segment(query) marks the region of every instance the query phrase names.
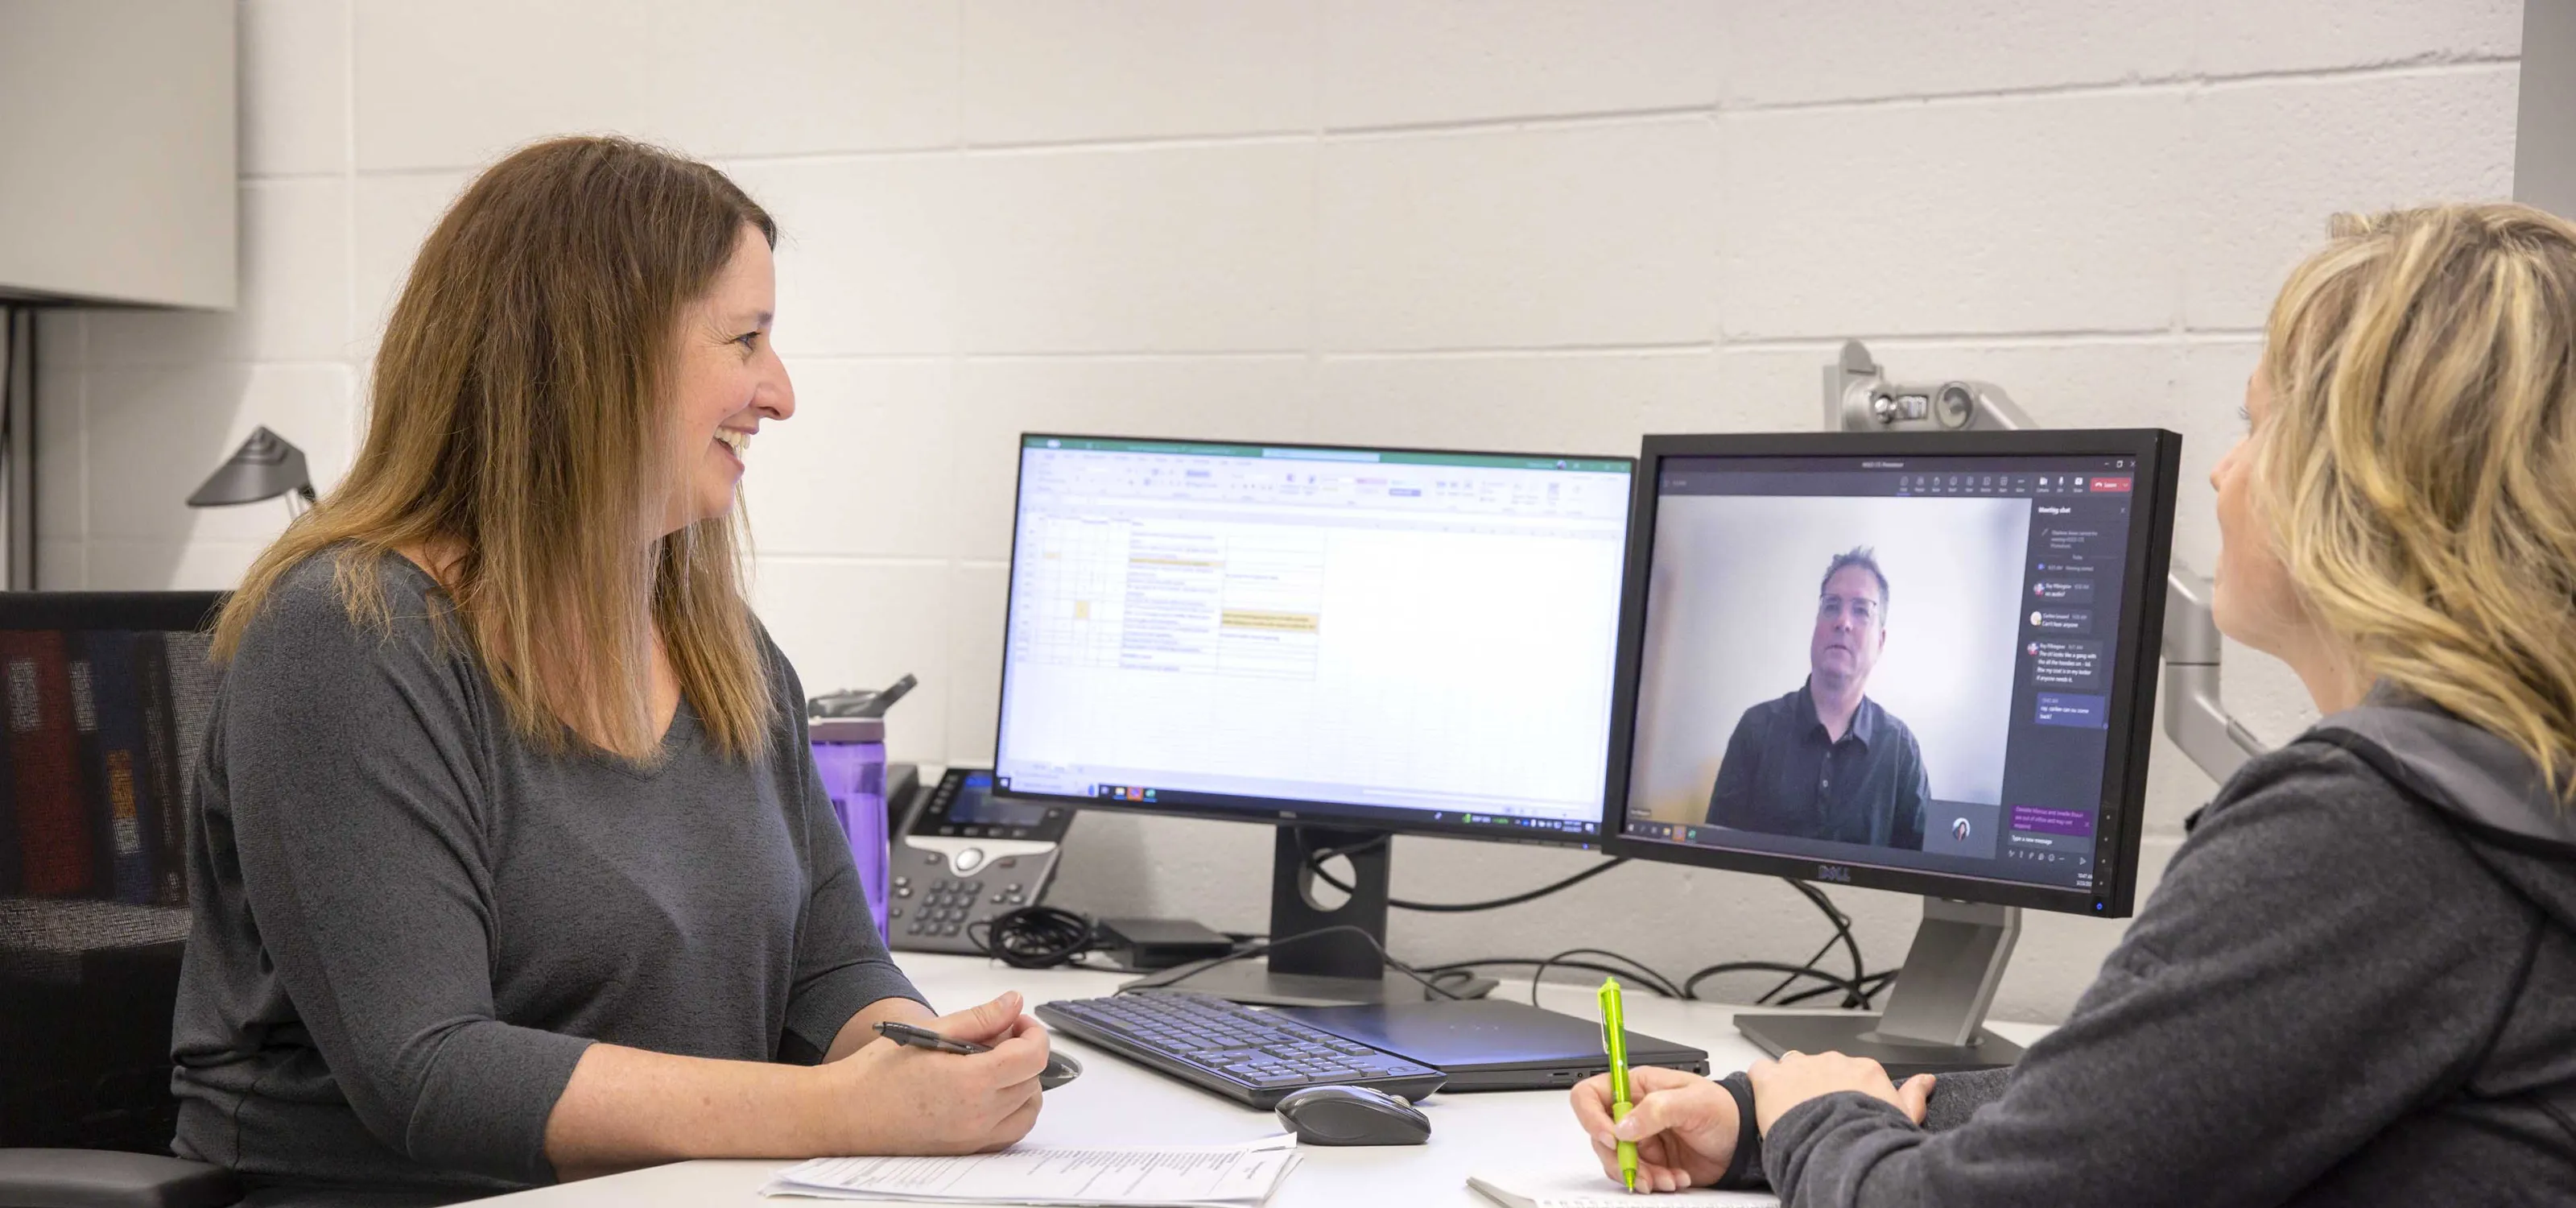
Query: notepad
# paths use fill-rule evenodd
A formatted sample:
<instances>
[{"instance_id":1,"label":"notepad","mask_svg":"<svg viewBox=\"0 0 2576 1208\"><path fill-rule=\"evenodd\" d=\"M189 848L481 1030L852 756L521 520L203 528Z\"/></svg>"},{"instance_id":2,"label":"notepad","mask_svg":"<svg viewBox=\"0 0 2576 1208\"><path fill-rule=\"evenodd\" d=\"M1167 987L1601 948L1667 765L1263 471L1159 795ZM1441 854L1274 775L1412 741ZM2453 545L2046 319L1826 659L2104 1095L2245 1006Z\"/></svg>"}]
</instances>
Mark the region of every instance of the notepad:
<instances>
[{"instance_id":1,"label":"notepad","mask_svg":"<svg viewBox=\"0 0 2576 1208\"><path fill-rule=\"evenodd\" d=\"M991 1154L950 1157L863 1157L815 1159L781 1171L762 1190L763 1195L931 1203L989 1203L1031 1205L1104 1206L1111 1208L1256 1208L1267 1201L1299 1159L1294 1135L1284 1133L1249 1144L1187 1147L1019 1147Z\"/></svg>"},{"instance_id":2,"label":"notepad","mask_svg":"<svg viewBox=\"0 0 2576 1208\"><path fill-rule=\"evenodd\" d=\"M1468 1177L1467 1186L1505 1208L1777 1208L1779 1200L1768 1192L1697 1190L1647 1195L1629 1193L1596 1170L1577 1174L1561 1171Z\"/></svg>"}]
</instances>

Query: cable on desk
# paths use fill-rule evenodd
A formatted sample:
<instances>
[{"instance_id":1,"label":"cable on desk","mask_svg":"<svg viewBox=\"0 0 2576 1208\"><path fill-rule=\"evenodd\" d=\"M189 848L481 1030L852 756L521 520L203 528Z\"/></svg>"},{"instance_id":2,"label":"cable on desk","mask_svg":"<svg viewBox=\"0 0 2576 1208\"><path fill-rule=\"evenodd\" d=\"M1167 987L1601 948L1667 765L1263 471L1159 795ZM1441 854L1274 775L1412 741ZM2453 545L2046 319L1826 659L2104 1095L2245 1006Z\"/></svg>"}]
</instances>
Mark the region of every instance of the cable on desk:
<instances>
[{"instance_id":1,"label":"cable on desk","mask_svg":"<svg viewBox=\"0 0 2576 1208\"><path fill-rule=\"evenodd\" d=\"M1833 924L1837 939L1848 949L1852 965L1851 983L1856 987L1865 976L1865 967L1859 947L1851 929L1851 920L1838 909L1824 891L1802 880L1794 878L1783 878L1788 884L1810 900ZM1869 1000L1855 989L1852 996L1842 1004L1846 1007L1867 1005ZM1785 979L1758 1000L1766 1002L1789 984ZM1808 965L1813 966L1825 949L1820 949L1818 956L1809 958ZM1833 941L1828 941L1826 949L1830 948Z\"/></svg>"},{"instance_id":2,"label":"cable on desk","mask_svg":"<svg viewBox=\"0 0 2576 1208\"><path fill-rule=\"evenodd\" d=\"M1795 974L1785 977L1754 1000L1754 1005L1770 1005L1774 1003L1775 997L1796 980ZM1803 969L1815 969L1820 961L1838 941L1836 937L1828 937L1826 941L1799 966Z\"/></svg>"},{"instance_id":3,"label":"cable on desk","mask_svg":"<svg viewBox=\"0 0 2576 1208\"><path fill-rule=\"evenodd\" d=\"M1625 963L1617 965L1568 958L1563 954L1550 958L1494 957L1451 962L1421 967L1422 971L1437 976L1489 966L1535 966L1577 968L1630 979L1637 986L1661 997L1680 999L1678 989L1667 979L1642 962L1613 952L1608 954Z\"/></svg>"},{"instance_id":4,"label":"cable on desk","mask_svg":"<svg viewBox=\"0 0 2576 1208\"><path fill-rule=\"evenodd\" d=\"M1532 1006L1539 1006L1538 991L1542 979L1549 968L1565 962L1566 958L1581 955L1602 956L1622 961L1634 966L1653 980L1659 993L1674 989L1669 981L1642 964L1621 954L1596 948L1580 947L1566 950L1539 962L1532 975L1530 997ZM1685 997L1667 993L1666 997Z\"/></svg>"},{"instance_id":5,"label":"cable on desk","mask_svg":"<svg viewBox=\"0 0 2576 1208\"><path fill-rule=\"evenodd\" d=\"M1814 968L1834 946L1845 938L1846 930L1838 928L1835 934L1831 935L1800 965L1804 968ZM1794 977L1784 977L1782 981L1775 984L1755 1000L1756 1005L1770 1004L1778 994L1794 981ZM1829 914L1829 920L1836 916Z\"/></svg>"},{"instance_id":6,"label":"cable on desk","mask_svg":"<svg viewBox=\"0 0 2576 1208\"><path fill-rule=\"evenodd\" d=\"M968 924L966 937L988 956L1019 969L1043 969L1069 963L1096 946L1096 929L1092 918L1075 912L1045 905L1030 905L1005 912L988 921Z\"/></svg>"},{"instance_id":7,"label":"cable on desk","mask_svg":"<svg viewBox=\"0 0 2576 1208\"><path fill-rule=\"evenodd\" d=\"M1894 980L1901 969L1889 969L1869 974L1859 981L1863 989L1864 1007L1874 1008L1874 996L1885 990L1886 986ZM1827 985L1806 990L1778 999L1774 1005L1796 1005L1824 995L1844 992L1842 987L1837 985Z\"/></svg>"},{"instance_id":8,"label":"cable on desk","mask_svg":"<svg viewBox=\"0 0 2576 1208\"><path fill-rule=\"evenodd\" d=\"M1685 996L1696 998L1696 985L1707 978L1729 972L1774 971L1785 975L1755 1000L1755 1005L1775 1005L1779 995L1803 977L1825 982L1824 989L1804 991L1788 1002L1801 1002L1838 990L1843 994L1842 1007L1868 1007L1876 990L1865 983L1869 982L1849 917L1843 914L1823 891L1803 881L1784 877L1786 883L1803 895L1825 915L1835 931L1808 959L1796 965L1765 961L1739 961L1710 966L1694 973L1684 984ZM1817 965L1838 943L1847 948L1854 968L1849 979L1822 971Z\"/></svg>"},{"instance_id":9,"label":"cable on desk","mask_svg":"<svg viewBox=\"0 0 2576 1208\"><path fill-rule=\"evenodd\" d=\"M1357 934L1378 953L1384 965L1406 975L1440 998L1458 1000L1462 997L1440 984L1440 980L1393 957L1380 940L1365 929L1354 925L1338 924L1262 941L1230 954L1184 965L1121 986L1118 993L1157 989L1186 989L1181 983L1200 973L1226 963L1266 954L1273 949L1337 932Z\"/></svg>"},{"instance_id":10,"label":"cable on desk","mask_svg":"<svg viewBox=\"0 0 2576 1208\"><path fill-rule=\"evenodd\" d=\"M1666 991L1670 988L1659 976L1650 981L1643 973L1652 973L1641 965L1614 965L1577 959L1562 959L1549 961L1544 958L1510 957L1487 957L1420 967L1423 971L1436 977L1471 976L1474 969L1501 966L1536 966L1544 963L1551 966L1586 970L1631 979L1640 988L1661 997L1673 997Z\"/></svg>"},{"instance_id":11,"label":"cable on desk","mask_svg":"<svg viewBox=\"0 0 2576 1208\"><path fill-rule=\"evenodd\" d=\"M1472 968L1449 966L1439 967L1418 967L1423 972L1431 976L1434 981L1462 985L1470 984L1478 980L1478 976Z\"/></svg>"},{"instance_id":12,"label":"cable on desk","mask_svg":"<svg viewBox=\"0 0 2576 1208\"><path fill-rule=\"evenodd\" d=\"M1826 983L1827 991L1842 991L1850 1001L1865 1001L1860 986L1852 980L1813 967L1765 960L1749 960L1722 963L1706 967L1691 974L1681 985L1687 997L1696 999L1696 985L1709 978L1735 972L1774 972L1787 974L1792 980L1803 977Z\"/></svg>"},{"instance_id":13,"label":"cable on desk","mask_svg":"<svg viewBox=\"0 0 2576 1208\"><path fill-rule=\"evenodd\" d=\"M1629 862L1627 857L1617 857L1561 880L1520 893L1490 900L1457 903L1419 902L1389 897L1388 904L1391 908L1430 913L1468 913L1502 908L1533 901L1576 885ZM1298 839L1307 871L1325 884L1345 893L1357 892L1354 887L1339 880L1324 869L1324 862L1335 856L1374 850L1385 846L1392 836L1378 836L1354 845L1305 851L1303 834Z\"/></svg>"}]
</instances>

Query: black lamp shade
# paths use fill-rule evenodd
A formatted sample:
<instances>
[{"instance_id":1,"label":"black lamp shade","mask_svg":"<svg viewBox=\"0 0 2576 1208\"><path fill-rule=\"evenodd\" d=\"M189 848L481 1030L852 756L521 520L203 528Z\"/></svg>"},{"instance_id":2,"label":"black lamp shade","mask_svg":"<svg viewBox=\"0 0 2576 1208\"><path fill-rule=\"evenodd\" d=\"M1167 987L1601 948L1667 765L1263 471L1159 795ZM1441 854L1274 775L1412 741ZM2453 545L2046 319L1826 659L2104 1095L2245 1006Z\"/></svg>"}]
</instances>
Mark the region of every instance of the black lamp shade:
<instances>
[{"instance_id":1,"label":"black lamp shade","mask_svg":"<svg viewBox=\"0 0 2576 1208\"><path fill-rule=\"evenodd\" d=\"M315 498L303 452L263 426L257 427L241 447L186 500L188 506L200 508L252 503L275 498L293 490L309 502Z\"/></svg>"}]
</instances>

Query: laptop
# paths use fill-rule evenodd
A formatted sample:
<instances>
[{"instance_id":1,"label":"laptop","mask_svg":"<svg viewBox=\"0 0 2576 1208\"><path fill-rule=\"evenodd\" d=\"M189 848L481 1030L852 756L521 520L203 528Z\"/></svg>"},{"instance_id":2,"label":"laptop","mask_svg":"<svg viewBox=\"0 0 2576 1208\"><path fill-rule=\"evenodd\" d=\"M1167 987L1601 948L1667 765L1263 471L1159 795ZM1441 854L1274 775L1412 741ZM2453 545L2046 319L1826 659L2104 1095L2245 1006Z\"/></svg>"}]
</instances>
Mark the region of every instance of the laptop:
<instances>
[{"instance_id":1,"label":"laptop","mask_svg":"<svg viewBox=\"0 0 2576 1208\"><path fill-rule=\"evenodd\" d=\"M1442 1092L1559 1089L1609 1069L1598 1022L1501 999L1477 999L1349 1006L1279 1008L1276 1013L1349 1040L1395 1054L1448 1074ZM1630 1066L1662 1066L1705 1075L1709 1069L1706 1051L1629 1030L1625 1039Z\"/></svg>"}]
</instances>

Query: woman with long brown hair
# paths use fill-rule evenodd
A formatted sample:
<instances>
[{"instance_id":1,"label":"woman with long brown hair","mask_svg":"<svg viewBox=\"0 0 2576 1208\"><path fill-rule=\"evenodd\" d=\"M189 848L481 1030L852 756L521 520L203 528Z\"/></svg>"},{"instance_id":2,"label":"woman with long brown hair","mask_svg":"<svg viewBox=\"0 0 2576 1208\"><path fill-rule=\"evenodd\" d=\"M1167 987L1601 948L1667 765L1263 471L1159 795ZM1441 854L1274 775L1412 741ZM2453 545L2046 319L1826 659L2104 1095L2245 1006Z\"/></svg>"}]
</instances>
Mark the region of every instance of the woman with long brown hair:
<instances>
[{"instance_id":1,"label":"woman with long brown hair","mask_svg":"<svg viewBox=\"0 0 2576 1208\"><path fill-rule=\"evenodd\" d=\"M1791 1053L1717 1082L1668 1070L1639 1070L1646 1093L1615 1123L1603 1079L1577 1086L1572 1107L1607 1175L1617 1177L1616 1143L1639 1144L1646 1187L1771 1185L1789 1205L2576 1204L2576 666L2576 224L2518 205L2452 205L2337 221L2330 243L2293 272L2274 305L2246 398L2246 434L2213 471L2222 546L2213 604L2221 631L2290 665L2325 719L2281 749L2247 763L2196 818L2156 890L2064 1025L2031 1047L2017 1068L1892 1082L1875 1061Z\"/></svg>"},{"instance_id":2,"label":"woman with long brown hair","mask_svg":"<svg viewBox=\"0 0 2576 1208\"><path fill-rule=\"evenodd\" d=\"M755 432L794 413L793 390L770 342L776 227L763 210L714 168L625 140L574 137L524 148L476 179L427 239L391 317L374 369L368 435L346 479L256 561L219 622L215 654L227 666L205 753L191 855L193 922L174 1031L180 1153L237 1171L261 1203L437 1203L674 1158L970 1151L1008 1145L1034 1123L1048 1041L1013 995L937 1020L886 954L807 749L801 685L745 605L737 487ZM880 1020L922 1022L994 1047L967 1058L872 1042Z\"/></svg>"}]
</instances>

